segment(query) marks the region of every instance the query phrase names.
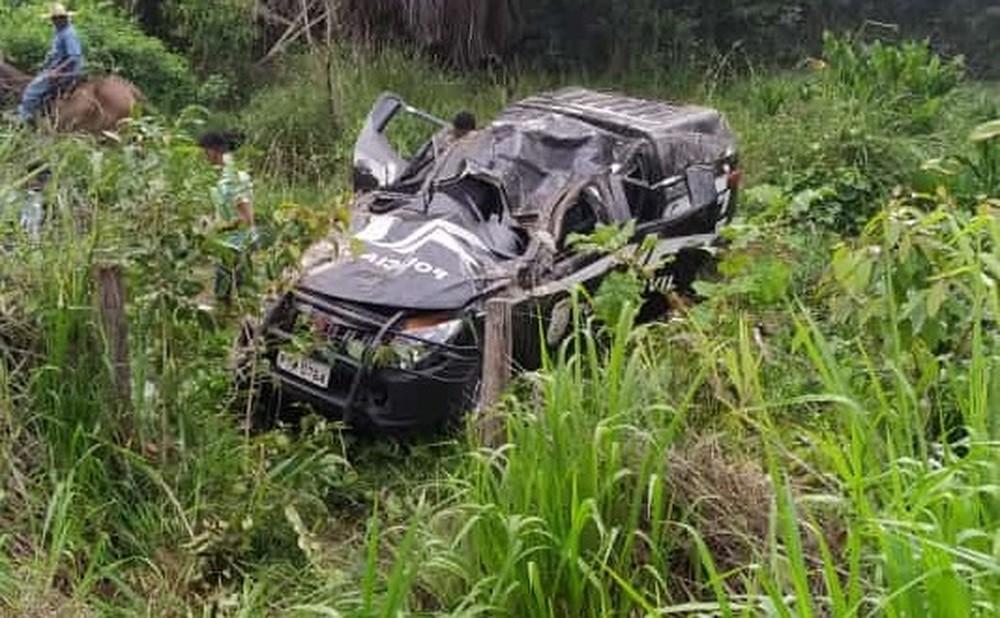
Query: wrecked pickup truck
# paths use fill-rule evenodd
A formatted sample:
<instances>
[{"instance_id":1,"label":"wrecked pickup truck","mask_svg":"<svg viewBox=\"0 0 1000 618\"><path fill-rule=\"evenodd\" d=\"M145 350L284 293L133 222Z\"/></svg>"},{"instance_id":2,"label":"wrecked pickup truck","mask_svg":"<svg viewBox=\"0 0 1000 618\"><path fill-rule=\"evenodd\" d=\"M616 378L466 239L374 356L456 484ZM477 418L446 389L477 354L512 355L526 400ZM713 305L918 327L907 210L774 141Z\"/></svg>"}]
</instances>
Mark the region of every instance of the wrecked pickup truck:
<instances>
[{"instance_id":1,"label":"wrecked pickup truck","mask_svg":"<svg viewBox=\"0 0 1000 618\"><path fill-rule=\"evenodd\" d=\"M537 362L543 339L554 345L562 334L545 330L550 315L574 285L593 286L618 265L612 256L584 255L570 247L570 235L591 233L598 224L634 222L636 245L649 235L657 236L659 257L710 246L734 211L739 172L734 140L720 112L702 107L681 106L570 87L513 103L488 125L459 136L455 128L387 93L378 98L357 141L354 162L355 191L350 242L321 241L306 252L303 271L291 290L269 307L259 326L245 333L244 349L257 350L239 363L239 383L257 397L246 406L255 426L267 426L302 406L357 427L395 433L438 428L476 407L481 371L485 300L500 294L531 299L526 319L515 321L514 364L529 368ZM429 123L434 135L408 157L396 150L390 137L393 124L402 120Z\"/></svg>"}]
</instances>

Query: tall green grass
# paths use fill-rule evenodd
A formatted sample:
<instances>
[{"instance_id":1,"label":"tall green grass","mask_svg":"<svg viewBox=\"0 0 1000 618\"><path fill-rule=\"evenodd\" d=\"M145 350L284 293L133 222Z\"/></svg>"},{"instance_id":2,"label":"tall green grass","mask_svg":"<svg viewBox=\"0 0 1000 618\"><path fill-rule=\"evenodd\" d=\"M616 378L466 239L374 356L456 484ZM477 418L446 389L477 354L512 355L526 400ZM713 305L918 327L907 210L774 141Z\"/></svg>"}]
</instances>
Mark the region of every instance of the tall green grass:
<instances>
[{"instance_id":1,"label":"tall green grass","mask_svg":"<svg viewBox=\"0 0 1000 618\"><path fill-rule=\"evenodd\" d=\"M244 436L230 415L227 357L236 317L205 314L196 302L210 258L201 229L212 174L189 138L190 119L138 121L115 146L5 132L0 140L0 188L18 192L33 161L43 159L56 175L45 192L51 215L38 245L7 225L0 246L0 614L312 616L452 615L511 616L992 616L1000 600L997 483L1000 347L993 330L1000 308L996 201L958 165L929 181L951 189L912 195L886 185L909 182L925 156L970 155L964 130L995 111L968 87L958 88L941 124L882 123L892 111L862 105L839 79L821 73L708 83L701 90L732 114L755 182L771 183L777 191L755 191L701 302L656 325L636 324L637 306L616 297L616 321L602 325L581 295L571 339L508 392L506 445L490 450L451 435L432 445L360 440L318 421L294 435ZM261 257L261 290L334 215L346 177L326 176L346 163L351 139L376 93L388 88L444 117L465 106L484 119L519 94L563 80L560 76L469 78L436 70L401 51L372 57L338 49L334 57L303 60L302 80L262 93L243 115L262 175L259 210L281 244ZM96 308L93 267L108 260L124 264L129 292L134 431L121 432ZM834 200L860 237L836 237L824 218ZM676 94L666 73L633 88L655 97ZM579 77L594 85L621 85L637 77ZM837 169L837 176L802 172L812 163ZM333 109L318 76L333 75ZM253 312L261 299L251 293L239 309Z\"/></svg>"},{"instance_id":2,"label":"tall green grass","mask_svg":"<svg viewBox=\"0 0 1000 618\"><path fill-rule=\"evenodd\" d=\"M457 540L469 581L475 582L475 604L506 615L624 615L671 596L670 565L676 543L670 517L671 504L663 486L665 455L689 402L680 397L675 401L650 397L643 384L654 369L643 329L634 330L635 308L625 310L619 322L611 326L606 347L578 319L576 334L530 383L529 395L508 401L508 447L474 453L458 478L465 521Z\"/></svg>"},{"instance_id":3,"label":"tall green grass","mask_svg":"<svg viewBox=\"0 0 1000 618\"><path fill-rule=\"evenodd\" d=\"M1000 559L996 552L998 447L993 399L1000 384L995 346L974 332L970 349L930 384L917 384L908 350L885 351L880 340L857 334L839 347L806 308L789 308L795 322L792 347L809 362L817 378L812 390L785 399L760 368L766 362L744 327L731 339L715 336L694 344L691 354L742 395L729 410L757 439L725 441L731 459L763 457L772 489L770 509L750 514L772 530L765 538L745 538L754 548L750 563L726 571L715 561L721 547L705 542L714 525L740 533L738 522L699 520L699 504L684 504L684 478L670 473L668 455L690 437L712 429L692 424L689 410L706 380L687 381L690 390L660 391L647 387L666 371L659 356L650 354L659 329L635 328L629 312L601 344L579 323L576 338L530 382L529 394L509 400L508 445L495 451L477 451L455 481L461 490L454 544L466 583L475 583L461 606L489 608L492 614L526 616L673 614L820 616L987 616L995 613L1000 587ZM991 279L982 269L996 249L970 251L966 275L980 302L968 318L973 325L993 317L986 301L996 302L995 285L977 285ZM964 438L932 433L946 402L919 401L914 394L929 387L956 393ZM996 223L990 218L973 221L958 234L977 234ZM888 324L879 335L890 341L905 334ZM739 501L746 496L707 494L701 500ZM880 296L875 286L869 303L892 303L891 295ZM889 246L883 261L899 260L898 247ZM930 280L949 273L932 271ZM800 421L787 420L798 409Z\"/></svg>"}]
</instances>

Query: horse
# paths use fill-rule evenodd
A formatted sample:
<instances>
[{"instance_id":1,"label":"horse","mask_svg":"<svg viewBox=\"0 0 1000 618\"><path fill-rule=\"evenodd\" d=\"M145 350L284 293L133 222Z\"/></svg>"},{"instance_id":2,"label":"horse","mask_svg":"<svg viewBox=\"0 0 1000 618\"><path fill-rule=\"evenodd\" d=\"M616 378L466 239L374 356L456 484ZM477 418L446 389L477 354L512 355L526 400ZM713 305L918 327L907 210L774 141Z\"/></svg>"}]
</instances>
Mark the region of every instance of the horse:
<instances>
[{"instance_id":1,"label":"horse","mask_svg":"<svg viewBox=\"0 0 1000 618\"><path fill-rule=\"evenodd\" d=\"M142 93L135 85L121 77L111 75L86 79L70 91L58 96L49 107L49 118L52 127L58 132L83 132L98 134L115 130L121 121L130 117L136 106L144 100ZM18 99L32 77L0 59L0 94L5 98Z\"/></svg>"}]
</instances>

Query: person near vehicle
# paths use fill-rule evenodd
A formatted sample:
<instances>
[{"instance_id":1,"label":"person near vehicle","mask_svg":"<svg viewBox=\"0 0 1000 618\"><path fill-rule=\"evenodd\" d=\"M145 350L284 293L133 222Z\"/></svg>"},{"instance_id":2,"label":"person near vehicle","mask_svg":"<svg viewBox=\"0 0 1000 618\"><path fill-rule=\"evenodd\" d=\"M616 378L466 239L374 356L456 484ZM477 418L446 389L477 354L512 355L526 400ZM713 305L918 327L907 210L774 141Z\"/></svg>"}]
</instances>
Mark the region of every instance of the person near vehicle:
<instances>
[{"instance_id":1,"label":"person near vehicle","mask_svg":"<svg viewBox=\"0 0 1000 618\"><path fill-rule=\"evenodd\" d=\"M434 136L433 140L435 156L438 156L452 144L476 130L476 118L471 112L463 110L456 114L452 121L452 126L443 130Z\"/></svg>"},{"instance_id":2,"label":"person near vehicle","mask_svg":"<svg viewBox=\"0 0 1000 618\"><path fill-rule=\"evenodd\" d=\"M470 111L460 111L454 118L452 122L452 135L455 140L459 139L476 130L476 118Z\"/></svg>"},{"instance_id":3,"label":"person near vehicle","mask_svg":"<svg viewBox=\"0 0 1000 618\"><path fill-rule=\"evenodd\" d=\"M71 21L72 13L61 3L54 3L46 16L52 21L54 34L51 46L40 73L29 83L24 92L18 110L19 120L24 123L30 122L44 103L58 93L69 89L82 78L84 67L83 48L79 37Z\"/></svg>"},{"instance_id":4,"label":"person near vehicle","mask_svg":"<svg viewBox=\"0 0 1000 618\"><path fill-rule=\"evenodd\" d=\"M219 180L212 191L212 200L215 207L214 220L211 230L211 240L217 260L214 287L216 299L227 304L251 276L251 254L258 237L254 218L252 181L248 173L236 165L232 152L237 139L232 135L219 132L207 132L200 137L198 142L210 163L220 170Z\"/></svg>"}]
</instances>

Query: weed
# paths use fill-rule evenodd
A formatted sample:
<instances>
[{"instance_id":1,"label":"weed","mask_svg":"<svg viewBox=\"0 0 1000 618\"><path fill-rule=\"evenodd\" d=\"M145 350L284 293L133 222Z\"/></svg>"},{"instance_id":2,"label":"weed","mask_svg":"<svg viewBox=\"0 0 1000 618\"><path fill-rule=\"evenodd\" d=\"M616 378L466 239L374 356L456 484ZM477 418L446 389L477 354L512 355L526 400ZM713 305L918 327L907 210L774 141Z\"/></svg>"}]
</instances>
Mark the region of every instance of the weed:
<instances>
[{"instance_id":1,"label":"weed","mask_svg":"<svg viewBox=\"0 0 1000 618\"><path fill-rule=\"evenodd\" d=\"M630 616L639 614L993 616L998 599L996 470L1000 351L995 333L1000 275L993 150L992 124L977 131L974 145L960 140L993 109L973 102L956 66L928 59L921 46L886 49L853 45L831 51L827 67L805 75L756 76L747 88L721 79L710 86L742 135L752 187L710 279L698 285L703 302L676 310L665 323L636 325L637 305L649 276L640 253L622 255L626 269L591 296L577 295L570 339L506 395L507 444L493 451L469 443L401 444L356 438L312 417L294 434L244 435L228 411L228 353L238 317L205 313L195 303L209 258L199 219L207 212L211 171L187 136L204 114L191 110L175 123L149 118L134 121L114 148L76 137L57 141L5 129L0 140L0 186L16 205L38 160L53 173L43 192L47 217L36 241L5 228L0 248L0 610L15 615L393 615ZM488 119L508 98L551 82L551 77L523 77L502 83L433 70L418 57L395 50L373 55L337 49L329 59L301 60L309 89L294 81L261 95L244 115L260 169L259 222L270 244L258 255L260 280L237 309L250 314L307 245L342 218L350 140L376 93L387 88L445 118L463 106ZM111 374L96 316L93 268L112 260L127 274L135 433L117 432ZM928 190L902 190L928 155L944 159L953 176L934 177ZM619 252L630 231L603 227L578 248ZM662 72L640 86L647 94L664 95L675 83ZM925 122L921 104L946 99L940 120ZM304 108L301 117L285 118L289 100ZM323 183L304 189L297 181L317 178ZM870 84L889 79L885 94Z\"/></svg>"},{"instance_id":2,"label":"weed","mask_svg":"<svg viewBox=\"0 0 1000 618\"><path fill-rule=\"evenodd\" d=\"M948 95L953 92L962 80L964 71L963 61L961 57L946 61L932 51L928 42L907 42L897 45L888 45L879 41L869 44L860 43L852 37L840 37L827 33L824 38L824 54L828 67L825 72L830 83L858 101L895 106L900 116L899 128L911 130L926 128L938 117Z\"/></svg>"},{"instance_id":3,"label":"weed","mask_svg":"<svg viewBox=\"0 0 1000 618\"><path fill-rule=\"evenodd\" d=\"M969 137L972 152L952 155L948 157L929 161L923 166L924 170L930 172L935 180L951 189L967 205L975 205L977 200L986 195L995 195L1000 192L1000 119L978 125L971 133Z\"/></svg>"}]
</instances>

